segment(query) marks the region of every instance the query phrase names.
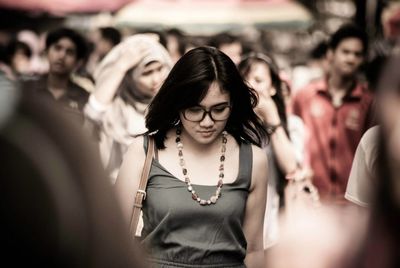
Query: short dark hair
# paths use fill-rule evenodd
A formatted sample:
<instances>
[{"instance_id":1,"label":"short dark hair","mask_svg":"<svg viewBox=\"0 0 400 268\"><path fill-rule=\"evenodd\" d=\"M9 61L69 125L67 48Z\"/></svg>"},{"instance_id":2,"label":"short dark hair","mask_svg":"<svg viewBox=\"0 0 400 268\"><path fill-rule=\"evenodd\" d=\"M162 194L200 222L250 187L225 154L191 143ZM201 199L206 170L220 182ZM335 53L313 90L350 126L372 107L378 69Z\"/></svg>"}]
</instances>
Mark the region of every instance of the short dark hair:
<instances>
[{"instance_id":1,"label":"short dark hair","mask_svg":"<svg viewBox=\"0 0 400 268\"><path fill-rule=\"evenodd\" d=\"M219 48L223 45L227 44L231 44L237 42L241 43L241 42L240 38L236 36L226 32L222 32L222 33L217 34L210 38L209 42L209 46L216 47L214 48Z\"/></svg>"},{"instance_id":2,"label":"short dark hair","mask_svg":"<svg viewBox=\"0 0 400 268\"><path fill-rule=\"evenodd\" d=\"M76 31L68 28L59 28L55 30L50 32L49 32L46 38L46 49L47 51L50 47L50 46L57 42L61 39L63 38L67 38L69 39L75 44L76 48L76 57L78 60L87 58L88 48L87 43L84 37Z\"/></svg>"},{"instance_id":3,"label":"short dark hair","mask_svg":"<svg viewBox=\"0 0 400 268\"><path fill-rule=\"evenodd\" d=\"M363 53L366 54L368 50L368 37L365 31L353 24L346 24L341 27L332 35L329 43L329 47L330 49L335 50L338 46L344 39L351 38L356 38L360 40L362 42L363 46Z\"/></svg>"},{"instance_id":4,"label":"short dark hair","mask_svg":"<svg viewBox=\"0 0 400 268\"><path fill-rule=\"evenodd\" d=\"M98 29L103 39L105 39L111 42L114 46L121 42L121 33L116 28L112 27L102 27Z\"/></svg>"},{"instance_id":5,"label":"short dark hair","mask_svg":"<svg viewBox=\"0 0 400 268\"><path fill-rule=\"evenodd\" d=\"M313 59L317 60L322 59L326 57L326 54L328 49L328 45L326 41L320 41L316 46L311 49L310 54L310 58Z\"/></svg>"},{"instance_id":6,"label":"short dark hair","mask_svg":"<svg viewBox=\"0 0 400 268\"><path fill-rule=\"evenodd\" d=\"M232 108L231 114L227 122L226 129L235 139L239 144L243 141L249 142L260 146L268 136L259 117L255 113L253 109L257 104L258 99L255 91L248 87L244 81L235 65L227 55L216 49L211 47L199 47L191 50L181 57L172 69L161 88L150 104L148 113L146 117L146 126L150 133L155 132L155 140L158 148L165 148L164 143L167 131L176 126L179 122L179 112L190 107L198 105L206 95L210 86L213 82L217 82L221 89L230 93Z\"/></svg>"}]
</instances>

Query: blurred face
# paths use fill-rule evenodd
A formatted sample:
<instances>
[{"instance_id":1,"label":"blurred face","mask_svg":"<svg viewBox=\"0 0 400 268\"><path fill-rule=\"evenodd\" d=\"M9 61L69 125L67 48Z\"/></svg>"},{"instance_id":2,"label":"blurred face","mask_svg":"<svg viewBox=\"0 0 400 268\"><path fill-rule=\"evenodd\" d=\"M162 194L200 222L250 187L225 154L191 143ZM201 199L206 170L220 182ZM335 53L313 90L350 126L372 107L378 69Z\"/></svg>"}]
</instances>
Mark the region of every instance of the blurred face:
<instances>
[{"instance_id":1,"label":"blurred face","mask_svg":"<svg viewBox=\"0 0 400 268\"><path fill-rule=\"evenodd\" d=\"M400 164L400 95L394 90L382 93L379 98L381 118L382 126L388 142L389 152L396 161Z\"/></svg>"},{"instance_id":2,"label":"blurred face","mask_svg":"<svg viewBox=\"0 0 400 268\"><path fill-rule=\"evenodd\" d=\"M135 81L136 87L138 91L147 96L152 97L157 93L166 77L168 73L168 71L165 65L159 62L152 62L145 66L142 72L139 76Z\"/></svg>"},{"instance_id":3,"label":"blurred face","mask_svg":"<svg viewBox=\"0 0 400 268\"><path fill-rule=\"evenodd\" d=\"M30 61L29 57L26 56L22 50L17 50L14 56L13 56L11 64L13 69L18 73L21 74L26 74L30 72Z\"/></svg>"},{"instance_id":4,"label":"blurred face","mask_svg":"<svg viewBox=\"0 0 400 268\"><path fill-rule=\"evenodd\" d=\"M113 44L109 41L105 39L101 38L96 44L96 53L98 53L99 57L102 58L113 48Z\"/></svg>"},{"instance_id":5,"label":"blurred face","mask_svg":"<svg viewBox=\"0 0 400 268\"><path fill-rule=\"evenodd\" d=\"M230 95L227 91L222 91L218 83L215 82L211 84L205 97L197 106L192 107L180 112L180 119L183 125L182 134L197 143L204 144L209 144L215 141L220 135L224 129L228 120L230 113ZM204 117L204 111L209 112ZM202 121L196 121L199 117ZM196 118L197 114L200 116Z\"/></svg>"},{"instance_id":6,"label":"blurred face","mask_svg":"<svg viewBox=\"0 0 400 268\"><path fill-rule=\"evenodd\" d=\"M271 96L275 94L275 90L272 86L272 82L270 74L270 70L266 63L259 62L254 62L251 66L249 71L245 79L249 82L250 86L260 93L266 91L268 91Z\"/></svg>"},{"instance_id":7,"label":"blurred face","mask_svg":"<svg viewBox=\"0 0 400 268\"><path fill-rule=\"evenodd\" d=\"M167 49L170 55L173 62L176 63L180 58L182 56L179 51L179 44L177 38L174 36L168 36L167 39Z\"/></svg>"},{"instance_id":8,"label":"blurred face","mask_svg":"<svg viewBox=\"0 0 400 268\"><path fill-rule=\"evenodd\" d=\"M68 38L61 38L50 46L47 53L50 69L50 73L61 75L69 75L78 65L77 54L77 50L75 44Z\"/></svg>"},{"instance_id":9,"label":"blurred face","mask_svg":"<svg viewBox=\"0 0 400 268\"><path fill-rule=\"evenodd\" d=\"M363 62L364 57L363 56L363 43L357 38L347 38L342 40L334 51L329 50L328 57L334 72L339 74L343 76L352 76L356 73Z\"/></svg>"},{"instance_id":10,"label":"blurred face","mask_svg":"<svg viewBox=\"0 0 400 268\"><path fill-rule=\"evenodd\" d=\"M242 46L240 42L233 42L235 43L228 44L224 44L219 47L219 50L223 52L231 58L231 60L236 64L234 65L238 65L241 59L242 51Z\"/></svg>"},{"instance_id":11,"label":"blurred face","mask_svg":"<svg viewBox=\"0 0 400 268\"><path fill-rule=\"evenodd\" d=\"M384 70L381 75L381 81L379 85L378 96L377 100L379 105L378 109L380 117L382 130L387 148L386 148L388 155L388 166L391 171L392 175L390 182L391 184L390 188L392 192L391 194L397 202L397 204L400 204L400 181L399 177L400 171L400 86L398 73L398 69L400 65L399 59L395 57L394 62L390 62L389 68L385 69Z\"/></svg>"}]
</instances>

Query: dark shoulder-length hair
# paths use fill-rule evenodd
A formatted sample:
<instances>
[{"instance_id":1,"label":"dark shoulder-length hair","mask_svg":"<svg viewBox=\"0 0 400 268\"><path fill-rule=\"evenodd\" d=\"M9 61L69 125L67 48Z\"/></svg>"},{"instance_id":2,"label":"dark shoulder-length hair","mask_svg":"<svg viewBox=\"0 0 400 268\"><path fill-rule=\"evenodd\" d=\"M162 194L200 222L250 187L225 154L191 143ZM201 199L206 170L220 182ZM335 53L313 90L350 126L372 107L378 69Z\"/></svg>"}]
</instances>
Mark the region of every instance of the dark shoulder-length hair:
<instances>
[{"instance_id":1,"label":"dark shoulder-length hair","mask_svg":"<svg viewBox=\"0 0 400 268\"><path fill-rule=\"evenodd\" d=\"M175 65L169 74L161 88L151 103L146 118L146 126L149 133L154 133L156 144L158 148L165 148L164 143L167 131L176 126L179 122L179 113L184 109L198 105L205 96L210 86L213 82L217 82L221 89L229 92L231 101L232 109L231 114L227 122L226 129L235 139L239 143L245 141L260 146L268 137L260 119L252 109L256 106L258 100L255 91L249 88L243 80L235 65L229 57L217 49L210 47L198 47L187 52Z\"/></svg>"},{"instance_id":2,"label":"dark shoulder-length hair","mask_svg":"<svg viewBox=\"0 0 400 268\"><path fill-rule=\"evenodd\" d=\"M284 84L279 75L279 69L273 58L266 54L258 52L251 52L243 57L241 61L238 66L238 68L243 77L246 77L249 73L253 64L260 62L266 64L268 67L271 79L272 85L276 89L276 94L271 97L277 107L278 113L283 126L287 134L289 135L287 123L287 117L284 98L283 91L283 86L289 86Z\"/></svg>"}]
</instances>

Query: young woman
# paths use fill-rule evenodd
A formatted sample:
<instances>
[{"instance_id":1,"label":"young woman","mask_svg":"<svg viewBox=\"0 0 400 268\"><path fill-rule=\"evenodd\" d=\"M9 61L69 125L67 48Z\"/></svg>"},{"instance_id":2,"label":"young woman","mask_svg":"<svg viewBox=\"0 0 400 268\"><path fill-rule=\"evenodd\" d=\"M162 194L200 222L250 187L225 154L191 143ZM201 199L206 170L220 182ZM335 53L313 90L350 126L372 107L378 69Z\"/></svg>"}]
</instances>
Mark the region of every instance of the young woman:
<instances>
[{"instance_id":1,"label":"young woman","mask_svg":"<svg viewBox=\"0 0 400 268\"><path fill-rule=\"evenodd\" d=\"M150 263L157 267L246 267L263 267L263 222L265 209L267 177L267 160L265 154L259 147L268 136L253 109L257 102L257 96L243 81L233 62L226 55L214 48L208 47L199 47L188 52L176 63L160 90L151 103L146 118L146 125L156 142L157 152L152 164L143 211L144 226L142 234L143 243L149 251ZM131 217L134 198L142 170L147 146L147 137L139 136L131 145L122 164L116 186L127 220Z\"/></svg>"},{"instance_id":2,"label":"young woman","mask_svg":"<svg viewBox=\"0 0 400 268\"><path fill-rule=\"evenodd\" d=\"M103 161L111 176L115 180L122 158L134 136L146 131L144 116L148 104L157 92L172 66L171 60L165 48L150 36L141 34L132 36L113 48L100 64L95 72L96 88L85 108L85 114L100 130L100 150Z\"/></svg>"},{"instance_id":3,"label":"young woman","mask_svg":"<svg viewBox=\"0 0 400 268\"><path fill-rule=\"evenodd\" d=\"M250 86L256 90L259 96L259 102L255 109L256 113L262 120L265 126L271 135L271 142L265 146L269 161L269 176L267 210L264 226L264 239L265 249L276 243L278 238L278 218L280 198L279 194L282 194L284 186L286 182L285 176L294 172L297 168L297 161L294 147L289 138L288 131L288 123L285 106L283 91L283 84L279 76L278 68L272 59L265 54L252 52L243 58L238 67L241 73Z\"/></svg>"}]
</instances>

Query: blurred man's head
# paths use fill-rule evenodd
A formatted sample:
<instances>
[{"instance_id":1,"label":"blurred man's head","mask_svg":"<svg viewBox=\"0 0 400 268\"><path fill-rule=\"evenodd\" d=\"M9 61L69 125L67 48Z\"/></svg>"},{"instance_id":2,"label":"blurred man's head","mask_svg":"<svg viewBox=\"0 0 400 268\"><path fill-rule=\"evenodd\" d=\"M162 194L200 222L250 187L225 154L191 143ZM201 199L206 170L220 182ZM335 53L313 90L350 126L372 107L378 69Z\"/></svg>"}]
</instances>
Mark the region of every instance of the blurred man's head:
<instances>
[{"instance_id":1,"label":"blurred man's head","mask_svg":"<svg viewBox=\"0 0 400 268\"><path fill-rule=\"evenodd\" d=\"M111 49L121 41L121 34L116 28L110 27L103 27L98 29L99 37L96 43L95 42L96 50L96 54L97 52L101 60Z\"/></svg>"},{"instance_id":2,"label":"blurred man's head","mask_svg":"<svg viewBox=\"0 0 400 268\"><path fill-rule=\"evenodd\" d=\"M233 62L237 65L240 62L243 51L241 40L237 37L228 33L221 33L216 35L210 39L209 45L214 47L218 49L223 52L230 57Z\"/></svg>"},{"instance_id":3,"label":"blurred man's head","mask_svg":"<svg viewBox=\"0 0 400 268\"><path fill-rule=\"evenodd\" d=\"M186 37L184 33L180 30L176 28L171 28L173 29L169 29L166 33L167 43L167 49L174 63L178 61L183 55L186 51Z\"/></svg>"},{"instance_id":4,"label":"blurred man's head","mask_svg":"<svg viewBox=\"0 0 400 268\"><path fill-rule=\"evenodd\" d=\"M61 28L51 32L47 35L46 42L46 47L47 55L49 63L49 72L53 74L60 75L68 75L72 73L87 56L87 47L86 40L77 32L73 30L66 28Z\"/></svg>"},{"instance_id":5,"label":"blurred man's head","mask_svg":"<svg viewBox=\"0 0 400 268\"><path fill-rule=\"evenodd\" d=\"M368 49L368 38L365 32L359 28L353 25L349 24L343 26L332 35L329 45L328 55L328 59L330 63L331 67L331 72L335 73L342 76L353 76L356 74L363 62Z\"/></svg>"}]
</instances>

